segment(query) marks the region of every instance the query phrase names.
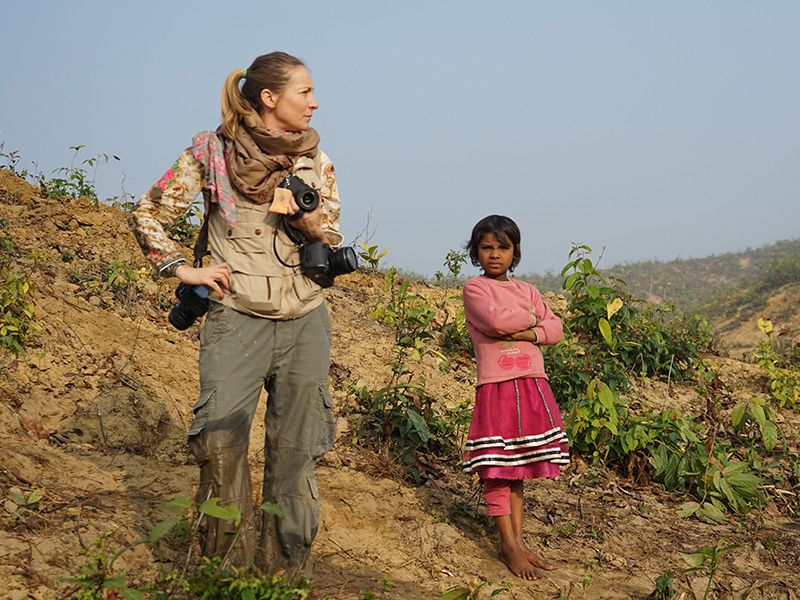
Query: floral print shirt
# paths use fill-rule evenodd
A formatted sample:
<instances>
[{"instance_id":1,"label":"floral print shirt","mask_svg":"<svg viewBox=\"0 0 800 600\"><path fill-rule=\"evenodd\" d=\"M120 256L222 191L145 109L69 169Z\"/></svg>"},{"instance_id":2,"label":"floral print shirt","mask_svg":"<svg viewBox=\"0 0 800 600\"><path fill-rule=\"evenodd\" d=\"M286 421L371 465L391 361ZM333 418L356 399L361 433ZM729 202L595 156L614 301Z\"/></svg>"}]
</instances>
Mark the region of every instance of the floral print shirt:
<instances>
[{"instance_id":1,"label":"floral print shirt","mask_svg":"<svg viewBox=\"0 0 800 600\"><path fill-rule=\"evenodd\" d=\"M205 180L204 166L193 157L191 146L183 152L161 178L144 194L139 198L129 217L129 224L147 259L153 267L155 276L172 277L177 267L188 262L176 243L169 237L166 230L188 211L202 190ZM322 151L320 159L321 167L320 208L322 212L322 227L330 244L335 247L341 244L343 237L339 231L340 202L333 163Z\"/></svg>"}]
</instances>

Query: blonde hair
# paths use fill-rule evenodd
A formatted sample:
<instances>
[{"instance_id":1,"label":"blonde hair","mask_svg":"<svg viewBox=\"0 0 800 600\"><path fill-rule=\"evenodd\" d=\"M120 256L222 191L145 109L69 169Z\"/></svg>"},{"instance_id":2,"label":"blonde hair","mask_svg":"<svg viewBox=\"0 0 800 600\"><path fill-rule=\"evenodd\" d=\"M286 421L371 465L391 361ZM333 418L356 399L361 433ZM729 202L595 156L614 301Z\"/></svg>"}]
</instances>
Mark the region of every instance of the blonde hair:
<instances>
[{"instance_id":1,"label":"blonde hair","mask_svg":"<svg viewBox=\"0 0 800 600\"><path fill-rule=\"evenodd\" d=\"M245 115L255 113L259 115L263 108L260 97L263 90L267 89L276 94L280 94L285 88L294 69L305 66L302 60L284 52L274 52L257 57L246 70L238 69L233 71L227 76L223 85L221 97L221 109L222 117L221 128L223 135L230 139L235 137L240 121ZM239 84L244 78L244 83L240 89Z\"/></svg>"}]
</instances>

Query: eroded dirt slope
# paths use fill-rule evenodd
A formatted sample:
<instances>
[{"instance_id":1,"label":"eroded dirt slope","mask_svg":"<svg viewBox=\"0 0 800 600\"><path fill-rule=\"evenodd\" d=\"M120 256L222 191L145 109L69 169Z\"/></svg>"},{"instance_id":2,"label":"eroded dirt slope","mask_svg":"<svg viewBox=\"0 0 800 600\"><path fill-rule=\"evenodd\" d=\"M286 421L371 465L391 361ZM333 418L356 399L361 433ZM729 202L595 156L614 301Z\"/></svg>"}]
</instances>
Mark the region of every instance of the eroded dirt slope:
<instances>
[{"instance_id":1,"label":"eroded dirt slope","mask_svg":"<svg viewBox=\"0 0 800 600\"><path fill-rule=\"evenodd\" d=\"M0 598L63 599L82 559L79 551L104 535L113 548L143 538L156 519L153 509L179 494L191 494L197 473L183 438L196 394L197 331L175 332L164 321L173 287L130 275L145 266L120 210L85 203L44 201L35 189L0 168L0 235L14 241L3 261L34 280L37 330L24 357L0 353L0 494L4 502L11 486L27 493L40 487L46 491L38 509L17 518L5 510L0 518ZM332 387L337 403L339 434L334 450L325 457L319 470L324 521L314 550L316 566L314 598L359 599L367 597L409 599L438 598L443 589L478 579L488 581L481 598L504 586L509 590L498 598L645 598L661 573L683 568L682 553L726 539L741 545L724 560L717 578L719 598L792 598L800 584L800 527L795 515L781 503L721 526L678 518L675 507L684 499L645 484L626 481L575 461L559 481L528 484L527 539L558 567L538 582L515 580L497 558L495 534L478 499L476 482L448 465L435 465L425 486L412 486L399 480L380 458L351 444L349 382L376 387L387 380L391 339L388 331L368 316L383 289L381 277L361 273L339 278L328 294L334 329ZM441 370L432 360L419 366L431 393L442 402L453 404L474 395L470 363ZM632 394L653 404L695 409L699 400L694 386L641 381ZM717 363L733 401L759 392L759 373L750 365L727 359ZM141 546L119 558L118 564L135 583L152 575L156 567L148 550ZM704 577L677 577L678 597L703 597ZM797 447L798 418L781 412L777 419ZM418 291L440 301L445 291L418 284ZM257 444L250 451L255 474L260 470L261 454ZM126 287L109 284L114 273L131 281ZM251 439L260 440L264 432L258 416Z\"/></svg>"}]
</instances>

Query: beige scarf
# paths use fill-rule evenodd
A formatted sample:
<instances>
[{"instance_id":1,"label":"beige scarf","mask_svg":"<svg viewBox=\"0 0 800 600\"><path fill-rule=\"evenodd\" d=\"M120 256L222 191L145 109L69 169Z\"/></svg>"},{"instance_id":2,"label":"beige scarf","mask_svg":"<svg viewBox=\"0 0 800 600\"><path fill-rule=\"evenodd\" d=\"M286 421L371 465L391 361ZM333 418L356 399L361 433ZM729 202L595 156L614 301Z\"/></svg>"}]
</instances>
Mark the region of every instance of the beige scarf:
<instances>
[{"instance_id":1,"label":"beige scarf","mask_svg":"<svg viewBox=\"0 0 800 600\"><path fill-rule=\"evenodd\" d=\"M241 118L235 139L225 141L225 156L229 178L235 188L253 202L263 204L272 201L275 188L289 172L297 158L304 156L314 158L318 151L319 135L313 128L297 133L272 132L266 129L260 117L254 112Z\"/></svg>"}]
</instances>

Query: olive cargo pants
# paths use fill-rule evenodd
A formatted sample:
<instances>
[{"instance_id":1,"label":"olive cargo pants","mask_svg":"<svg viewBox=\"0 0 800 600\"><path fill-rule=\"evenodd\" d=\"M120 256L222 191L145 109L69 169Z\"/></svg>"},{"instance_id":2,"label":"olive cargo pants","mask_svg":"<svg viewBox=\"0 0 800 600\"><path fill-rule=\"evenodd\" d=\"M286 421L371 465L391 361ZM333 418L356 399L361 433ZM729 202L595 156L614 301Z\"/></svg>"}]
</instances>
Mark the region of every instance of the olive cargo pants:
<instances>
[{"instance_id":1,"label":"olive cargo pants","mask_svg":"<svg viewBox=\"0 0 800 600\"><path fill-rule=\"evenodd\" d=\"M200 334L200 396L193 409L194 419L189 431L189 445L200 466L199 502L218 496L222 503L235 502L243 515L239 529L230 521L206 517L202 542L204 554L208 556L229 556L233 564L241 566L255 565L268 573L287 566L303 568L319 525L318 490L314 472L315 460L331 447L335 436L331 399L327 388L331 332L328 310L324 304L299 319L279 321L248 316L213 301ZM265 424L263 500L279 505L282 516L253 511L248 449L251 425L262 386L268 394ZM256 534L258 521L262 523L257 545Z\"/></svg>"}]
</instances>

